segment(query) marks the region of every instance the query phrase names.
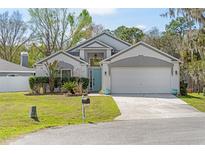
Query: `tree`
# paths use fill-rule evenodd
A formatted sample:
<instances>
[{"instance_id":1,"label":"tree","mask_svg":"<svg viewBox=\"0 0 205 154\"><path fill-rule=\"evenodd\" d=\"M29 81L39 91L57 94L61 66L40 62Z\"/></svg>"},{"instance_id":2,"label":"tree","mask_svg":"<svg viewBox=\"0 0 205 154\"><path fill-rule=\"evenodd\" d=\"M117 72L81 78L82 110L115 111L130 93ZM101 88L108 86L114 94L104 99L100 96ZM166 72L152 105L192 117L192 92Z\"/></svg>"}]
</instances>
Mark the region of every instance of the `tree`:
<instances>
[{"instance_id":1,"label":"tree","mask_svg":"<svg viewBox=\"0 0 205 154\"><path fill-rule=\"evenodd\" d=\"M31 29L35 32L36 44L36 48L43 53L44 53L45 56L49 56L52 52L55 52L59 50L63 50L75 45L83 38L87 38L91 35L87 30L89 27L92 21L92 19L87 10L82 10L80 14L76 17L75 13L71 13L70 14L69 9L51 9L46 8L44 9L29 9L29 13L31 17L30 21Z\"/></svg>"},{"instance_id":2,"label":"tree","mask_svg":"<svg viewBox=\"0 0 205 154\"><path fill-rule=\"evenodd\" d=\"M142 40L142 39L144 35L143 31L136 27L131 27L131 28L123 26L122 26L118 27L118 28L114 30L114 35L119 38L129 43L134 44L141 40Z\"/></svg>"},{"instance_id":3,"label":"tree","mask_svg":"<svg viewBox=\"0 0 205 154\"><path fill-rule=\"evenodd\" d=\"M28 55L29 60L28 58L29 66L31 66L32 68L33 64L34 64L39 61L45 57L45 55L36 48L35 44L29 44L31 45L27 46L26 50L28 51L29 57Z\"/></svg>"},{"instance_id":4,"label":"tree","mask_svg":"<svg viewBox=\"0 0 205 154\"><path fill-rule=\"evenodd\" d=\"M154 27L151 29L151 30L146 33L143 39L145 42L159 49L161 49L162 45L161 44L161 34L158 28Z\"/></svg>"},{"instance_id":5,"label":"tree","mask_svg":"<svg viewBox=\"0 0 205 154\"><path fill-rule=\"evenodd\" d=\"M205 83L205 62L204 60L200 60L198 61L194 61L190 62L188 68L189 74L192 78L194 81L194 82L197 86L197 92L199 93L202 89L203 84Z\"/></svg>"},{"instance_id":6,"label":"tree","mask_svg":"<svg viewBox=\"0 0 205 154\"><path fill-rule=\"evenodd\" d=\"M167 24L165 28L166 32L166 33L170 33L174 35L178 35L182 38L186 33L188 31L191 29L193 29L194 25L195 25L193 21L189 21L185 19L187 18L183 17L177 17L176 19L172 19L172 21L168 24Z\"/></svg>"},{"instance_id":7,"label":"tree","mask_svg":"<svg viewBox=\"0 0 205 154\"><path fill-rule=\"evenodd\" d=\"M48 62L44 63L46 69L46 73L49 78L49 84L50 92L52 93L54 92L55 80L57 78L59 70L58 72L58 65L59 63L56 59L54 62L50 63Z\"/></svg>"},{"instance_id":8,"label":"tree","mask_svg":"<svg viewBox=\"0 0 205 154\"><path fill-rule=\"evenodd\" d=\"M29 31L26 23L22 20L22 16L18 11L14 11L10 16L8 12L1 13L0 16L0 57L6 60L10 61L15 62L17 55L19 59L19 53L21 48L30 40L32 35L27 31Z\"/></svg>"},{"instance_id":9,"label":"tree","mask_svg":"<svg viewBox=\"0 0 205 154\"><path fill-rule=\"evenodd\" d=\"M187 20L183 17L177 17L176 19L172 19L172 21L168 24L167 24L165 28L165 32L163 32L161 37L162 49L163 50L170 54L174 56L178 56L179 59L179 55L184 49L185 35L186 35L188 31L193 29L195 24L192 22Z\"/></svg>"},{"instance_id":10,"label":"tree","mask_svg":"<svg viewBox=\"0 0 205 154\"><path fill-rule=\"evenodd\" d=\"M98 25L93 23L90 27L90 30L92 34L92 38L93 37L101 33L105 30L103 26L100 24Z\"/></svg>"},{"instance_id":11,"label":"tree","mask_svg":"<svg viewBox=\"0 0 205 154\"><path fill-rule=\"evenodd\" d=\"M205 41L205 9L187 8L179 8L177 9L169 9L169 11L163 15L165 16L169 16L173 18L177 17L176 19L184 19L179 22L179 20L178 21L178 25L177 27L181 27L185 29L186 30L182 32L181 38L179 41L180 46L179 50L182 61L183 59L183 64L181 65L181 69L182 73L181 77L188 80L188 85L193 88L193 90L198 91L198 94L202 89L201 85L202 86L203 86L205 82L204 78L205 74L204 75L205 61L205 49L204 45ZM174 25L176 26L177 22L176 21L170 26L173 30L174 29ZM194 23L195 24L199 24L199 28L193 28ZM175 31L174 30L175 34L179 34ZM186 23L184 24L181 23Z\"/></svg>"},{"instance_id":12,"label":"tree","mask_svg":"<svg viewBox=\"0 0 205 154\"><path fill-rule=\"evenodd\" d=\"M194 21L198 23L203 27L205 24L205 9L203 8L180 8L174 9L172 8L168 10L169 11L162 15L163 16L167 16L169 15L170 17L174 17L182 15L184 17L188 20L190 21Z\"/></svg>"}]
</instances>

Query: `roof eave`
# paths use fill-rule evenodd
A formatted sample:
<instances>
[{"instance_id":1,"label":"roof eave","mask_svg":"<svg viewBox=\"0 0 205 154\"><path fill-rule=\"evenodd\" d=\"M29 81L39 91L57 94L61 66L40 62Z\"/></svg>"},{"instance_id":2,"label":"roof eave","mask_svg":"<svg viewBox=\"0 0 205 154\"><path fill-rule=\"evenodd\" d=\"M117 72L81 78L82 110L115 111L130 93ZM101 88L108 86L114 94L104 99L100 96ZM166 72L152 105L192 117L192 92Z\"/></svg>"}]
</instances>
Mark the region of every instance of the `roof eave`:
<instances>
[{"instance_id":1,"label":"roof eave","mask_svg":"<svg viewBox=\"0 0 205 154\"><path fill-rule=\"evenodd\" d=\"M13 72L22 73L35 73L35 71L0 71L0 73L7 73L12 72L15 73Z\"/></svg>"},{"instance_id":2,"label":"roof eave","mask_svg":"<svg viewBox=\"0 0 205 154\"><path fill-rule=\"evenodd\" d=\"M85 61L81 59L79 59L76 57L75 57L72 55L64 51L59 51L43 59L38 62L37 62L32 66L35 66L42 63L43 62L57 55L58 54L62 53L69 57L70 57L80 62L88 65L89 64Z\"/></svg>"},{"instance_id":3,"label":"roof eave","mask_svg":"<svg viewBox=\"0 0 205 154\"><path fill-rule=\"evenodd\" d=\"M175 60L179 62L179 63L183 63L182 62L181 60L170 55L152 46L151 46L148 44L142 41L139 42L129 47L128 48L121 51L117 53L112 56L105 59L100 62L101 63L106 62L104 61L109 61L114 58L133 48L140 45L141 44L146 46L154 50L159 52L161 54L173 60Z\"/></svg>"}]
</instances>

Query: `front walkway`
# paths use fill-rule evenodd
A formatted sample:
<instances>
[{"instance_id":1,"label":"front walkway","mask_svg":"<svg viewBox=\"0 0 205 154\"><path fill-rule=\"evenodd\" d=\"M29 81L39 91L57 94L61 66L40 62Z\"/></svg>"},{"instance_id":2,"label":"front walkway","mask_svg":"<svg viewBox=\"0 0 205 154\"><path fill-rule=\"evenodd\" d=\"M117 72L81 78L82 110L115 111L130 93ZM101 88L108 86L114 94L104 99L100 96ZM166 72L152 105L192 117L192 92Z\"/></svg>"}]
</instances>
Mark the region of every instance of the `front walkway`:
<instances>
[{"instance_id":1,"label":"front walkway","mask_svg":"<svg viewBox=\"0 0 205 154\"><path fill-rule=\"evenodd\" d=\"M190 106L180 99L170 94L138 94L128 95L123 94L125 95L114 95L113 98L116 102L121 112L121 116L117 117L116 120L125 120L144 119L173 118L184 117L198 117L205 116L205 114L196 110L196 109Z\"/></svg>"}]
</instances>

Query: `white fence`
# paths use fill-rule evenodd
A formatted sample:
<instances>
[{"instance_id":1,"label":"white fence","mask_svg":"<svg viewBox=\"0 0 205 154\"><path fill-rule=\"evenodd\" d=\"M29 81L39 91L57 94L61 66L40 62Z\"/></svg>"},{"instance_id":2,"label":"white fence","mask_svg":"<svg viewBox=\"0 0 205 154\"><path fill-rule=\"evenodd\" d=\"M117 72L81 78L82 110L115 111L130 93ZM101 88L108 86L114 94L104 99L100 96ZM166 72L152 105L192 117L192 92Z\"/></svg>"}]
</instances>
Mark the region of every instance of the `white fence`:
<instances>
[{"instance_id":1,"label":"white fence","mask_svg":"<svg viewBox=\"0 0 205 154\"><path fill-rule=\"evenodd\" d=\"M17 76L13 77L0 77L0 92L11 92L24 91L28 91L30 90L29 83L29 77L25 76Z\"/></svg>"}]
</instances>

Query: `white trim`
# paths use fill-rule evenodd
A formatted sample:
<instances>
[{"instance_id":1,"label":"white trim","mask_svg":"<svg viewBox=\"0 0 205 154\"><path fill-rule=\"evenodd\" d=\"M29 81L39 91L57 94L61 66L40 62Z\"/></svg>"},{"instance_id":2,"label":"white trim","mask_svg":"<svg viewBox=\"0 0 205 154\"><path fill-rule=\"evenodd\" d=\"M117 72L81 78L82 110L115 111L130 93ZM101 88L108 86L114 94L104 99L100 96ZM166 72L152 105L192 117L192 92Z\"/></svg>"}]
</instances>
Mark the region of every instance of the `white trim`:
<instances>
[{"instance_id":1,"label":"white trim","mask_svg":"<svg viewBox=\"0 0 205 154\"><path fill-rule=\"evenodd\" d=\"M167 53L160 50L144 42L140 41L139 43L144 44L144 45L149 47L154 50L156 50L163 55L163 54L166 55L166 56L176 60L176 61L183 62L177 58L172 56L173 55L167 54Z\"/></svg>"},{"instance_id":2,"label":"white trim","mask_svg":"<svg viewBox=\"0 0 205 154\"><path fill-rule=\"evenodd\" d=\"M81 49L90 50L94 50L92 49L97 50L103 50L112 49L110 48L102 48L94 47L92 48L79 48Z\"/></svg>"},{"instance_id":3,"label":"white trim","mask_svg":"<svg viewBox=\"0 0 205 154\"><path fill-rule=\"evenodd\" d=\"M104 61L110 60L118 56L119 55L123 54L123 53L128 51L133 48L137 46L142 45L146 46L152 49L153 50L154 50L167 57L171 59L173 59L181 63L182 63L182 61L164 52L163 52L160 50L147 44L147 43L141 41L137 43L119 52L113 55L112 56L105 59L100 62L101 63L106 62Z\"/></svg>"},{"instance_id":4,"label":"white trim","mask_svg":"<svg viewBox=\"0 0 205 154\"><path fill-rule=\"evenodd\" d=\"M68 69L70 68L66 69L60 69L60 76L62 80L62 72L63 70L67 70L71 72L71 78L73 75L72 69Z\"/></svg>"},{"instance_id":5,"label":"white trim","mask_svg":"<svg viewBox=\"0 0 205 154\"><path fill-rule=\"evenodd\" d=\"M89 42L90 41L95 39L100 36L104 34L109 36L116 40L125 44L129 46L131 46L131 44L116 37L112 35L107 33L108 32L103 32L93 37L86 40L78 45L75 46L71 48L66 50L68 52L72 51L72 50L77 48L77 49L81 47L83 45Z\"/></svg>"},{"instance_id":6,"label":"white trim","mask_svg":"<svg viewBox=\"0 0 205 154\"><path fill-rule=\"evenodd\" d=\"M77 57L70 54L64 51L59 51L55 53L50 55L51 56L46 57L43 59L35 63L34 65L38 65L38 64L43 62L51 58L56 56L57 55L62 53L63 54L64 54L69 57L73 58L75 60L79 61L88 65L88 63L82 60L77 58Z\"/></svg>"},{"instance_id":7,"label":"white trim","mask_svg":"<svg viewBox=\"0 0 205 154\"><path fill-rule=\"evenodd\" d=\"M91 49L96 48L105 49L109 48L110 49L114 49L112 47L100 41L96 40L92 40L92 41L85 44L80 47L80 48L87 49ZM85 47L93 44L96 43L102 46L105 46L103 47L92 47L94 48L90 47Z\"/></svg>"}]
</instances>

